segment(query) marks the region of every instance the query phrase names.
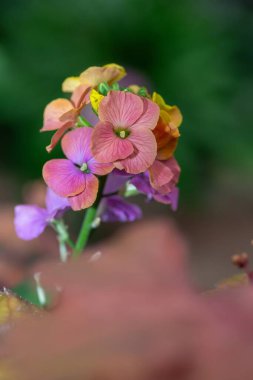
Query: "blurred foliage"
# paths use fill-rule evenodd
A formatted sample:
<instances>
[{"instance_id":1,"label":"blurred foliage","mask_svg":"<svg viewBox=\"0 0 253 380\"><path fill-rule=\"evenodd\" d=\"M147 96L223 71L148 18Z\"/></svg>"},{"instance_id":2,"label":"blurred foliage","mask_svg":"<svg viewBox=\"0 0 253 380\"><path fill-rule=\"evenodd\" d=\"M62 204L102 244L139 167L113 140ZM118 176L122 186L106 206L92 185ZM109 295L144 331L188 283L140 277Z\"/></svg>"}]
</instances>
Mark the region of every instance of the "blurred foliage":
<instances>
[{"instance_id":1,"label":"blurred foliage","mask_svg":"<svg viewBox=\"0 0 253 380\"><path fill-rule=\"evenodd\" d=\"M185 195L196 193L200 185L206 185L222 167L247 173L253 163L252 144L252 115L251 104L253 96L252 46L253 24L253 10L250 2L226 0L181 0L177 1L161 0L19 0L1 0L0 27L1 36L0 53L1 166L22 180L39 177L42 165L49 158L44 149L50 138L49 134L39 134L44 106L52 99L61 96L61 83L66 76L78 74L88 66L116 62L138 72L152 82L152 89L156 89L172 104L178 104L184 115L181 141L176 155L183 169L181 186ZM59 153L58 147L53 157Z\"/></svg>"}]
</instances>

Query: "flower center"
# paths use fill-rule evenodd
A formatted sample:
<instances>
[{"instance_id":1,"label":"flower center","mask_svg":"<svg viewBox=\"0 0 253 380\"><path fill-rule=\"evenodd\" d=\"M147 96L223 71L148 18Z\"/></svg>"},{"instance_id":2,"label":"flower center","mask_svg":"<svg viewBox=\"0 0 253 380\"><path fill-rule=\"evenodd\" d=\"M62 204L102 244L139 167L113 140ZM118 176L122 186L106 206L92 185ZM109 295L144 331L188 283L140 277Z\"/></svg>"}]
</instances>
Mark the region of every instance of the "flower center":
<instances>
[{"instance_id":1,"label":"flower center","mask_svg":"<svg viewBox=\"0 0 253 380\"><path fill-rule=\"evenodd\" d=\"M121 138L122 139L124 139L128 137L130 133L130 131L125 129L118 128L115 132L117 136Z\"/></svg>"},{"instance_id":2,"label":"flower center","mask_svg":"<svg viewBox=\"0 0 253 380\"><path fill-rule=\"evenodd\" d=\"M80 168L81 171L87 173L89 173L88 167L87 163L83 163Z\"/></svg>"}]
</instances>

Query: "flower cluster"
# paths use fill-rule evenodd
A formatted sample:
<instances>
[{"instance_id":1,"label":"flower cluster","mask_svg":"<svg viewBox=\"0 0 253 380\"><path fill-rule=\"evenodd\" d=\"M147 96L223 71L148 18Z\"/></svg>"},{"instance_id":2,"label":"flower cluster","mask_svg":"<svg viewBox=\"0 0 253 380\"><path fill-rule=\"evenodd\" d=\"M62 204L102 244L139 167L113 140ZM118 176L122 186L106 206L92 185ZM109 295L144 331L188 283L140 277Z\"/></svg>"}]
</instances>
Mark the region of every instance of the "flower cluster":
<instances>
[{"instance_id":1,"label":"flower cluster","mask_svg":"<svg viewBox=\"0 0 253 380\"><path fill-rule=\"evenodd\" d=\"M45 108L43 131L56 131L47 150L51 151L60 139L63 152L67 158L61 159L52 159L45 164L43 170L43 177L48 187L61 197L66 197L73 211L89 208L97 202L104 176L110 177L110 173L115 173L115 168L119 176L124 177L123 184L130 183L147 196L163 203L170 204L174 210L176 207L178 191L176 187L180 172L180 168L173 156L179 137L179 127L182 121L181 113L177 107L167 105L161 96L155 92L151 96L146 89L135 85L124 88L120 87L118 82L126 73L123 67L115 64L111 64L101 67L91 67L83 72L80 76L67 78L63 83L63 91L72 93L70 100L64 99L56 99ZM83 117L83 110L90 105L97 118L97 123L93 126Z\"/></svg>"},{"instance_id":2,"label":"flower cluster","mask_svg":"<svg viewBox=\"0 0 253 380\"><path fill-rule=\"evenodd\" d=\"M179 192L177 186L181 169L173 156L179 139L179 127L182 121L182 116L178 107L168 105L158 93L149 94L146 88L133 85L122 87L119 82L126 74L125 69L117 64L109 64L102 67L90 67L77 77L69 77L62 84L63 92L71 93L70 99L60 98L52 101L45 107L42 131L55 131L47 148L48 153L52 151L59 141L65 158L54 158L45 163L43 170L43 176L48 188L45 210L35 205L18 205L15 210L15 225L18 236L23 239L28 240L38 237L49 224L56 232L60 245L61 258L65 261L69 254L69 248L79 253L84 247L90 230L96 227L102 222L129 222L141 218L142 214L140 207L124 199L140 193L145 194L148 200L155 200L161 203L171 205L172 210L176 210ZM63 213L70 208L75 211L87 209L86 220L75 245L70 239L67 227L62 218ZM92 112L92 124L84 115Z\"/></svg>"}]
</instances>

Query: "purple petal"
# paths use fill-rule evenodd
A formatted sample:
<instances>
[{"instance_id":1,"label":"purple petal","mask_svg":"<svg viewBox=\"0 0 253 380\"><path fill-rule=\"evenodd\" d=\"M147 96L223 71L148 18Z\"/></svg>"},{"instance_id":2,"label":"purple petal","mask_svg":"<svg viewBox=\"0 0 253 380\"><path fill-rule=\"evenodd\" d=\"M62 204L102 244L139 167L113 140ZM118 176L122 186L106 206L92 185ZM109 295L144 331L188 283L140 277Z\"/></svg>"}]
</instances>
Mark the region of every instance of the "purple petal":
<instances>
[{"instance_id":1,"label":"purple petal","mask_svg":"<svg viewBox=\"0 0 253 380\"><path fill-rule=\"evenodd\" d=\"M59 196L55 193L49 188L47 189L46 200L46 207L49 214L53 217L60 211L67 210L65 209L70 208L69 202L68 202L67 198L61 197Z\"/></svg>"},{"instance_id":2,"label":"purple petal","mask_svg":"<svg viewBox=\"0 0 253 380\"><path fill-rule=\"evenodd\" d=\"M172 211L176 211L178 207L179 191L179 190L176 186L171 192L165 195L163 194L161 194L155 191L153 195L153 198L157 201L164 204L170 204L171 206Z\"/></svg>"},{"instance_id":3,"label":"purple petal","mask_svg":"<svg viewBox=\"0 0 253 380\"><path fill-rule=\"evenodd\" d=\"M142 212L140 208L136 205L125 201L123 197L117 196L112 196L103 199L101 203L101 220L104 222L132 222L142 217Z\"/></svg>"},{"instance_id":4,"label":"purple petal","mask_svg":"<svg viewBox=\"0 0 253 380\"><path fill-rule=\"evenodd\" d=\"M49 215L48 214L47 210L34 205L19 205L15 207L15 212L14 223L16 232L18 237L24 240L31 240L39 236L44 230L48 224L47 219Z\"/></svg>"},{"instance_id":5,"label":"purple petal","mask_svg":"<svg viewBox=\"0 0 253 380\"><path fill-rule=\"evenodd\" d=\"M122 171L116 169L108 175L103 194L109 194L117 192L120 188L124 186L127 181L132 177L126 173L126 172L122 170Z\"/></svg>"},{"instance_id":6,"label":"purple petal","mask_svg":"<svg viewBox=\"0 0 253 380\"><path fill-rule=\"evenodd\" d=\"M172 190L165 194L162 194L158 191L154 189L151 185L149 180L149 176L148 171L144 173L139 175L137 175L131 180L131 184L132 184L136 187L138 191L146 195L148 200L154 199L158 202L165 204L171 205L171 210L176 211L178 206L179 190L176 186Z\"/></svg>"},{"instance_id":7,"label":"purple petal","mask_svg":"<svg viewBox=\"0 0 253 380\"><path fill-rule=\"evenodd\" d=\"M84 128L79 128L71 131L65 134L62 140L62 149L67 158L76 164L81 165L87 161L92 158L91 147L91 136L93 132L93 128L83 127Z\"/></svg>"},{"instance_id":8,"label":"purple petal","mask_svg":"<svg viewBox=\"0 0 253 380\"><path fill-rule=\"evenodd\" d=\"M138 191L147 195L148 197L153 196L154 189L151 186L149 181L149 177L147 173L143 173L145 174L135 175L131 181L131 182L137 189Z\"/></svg>"}]
</instances>

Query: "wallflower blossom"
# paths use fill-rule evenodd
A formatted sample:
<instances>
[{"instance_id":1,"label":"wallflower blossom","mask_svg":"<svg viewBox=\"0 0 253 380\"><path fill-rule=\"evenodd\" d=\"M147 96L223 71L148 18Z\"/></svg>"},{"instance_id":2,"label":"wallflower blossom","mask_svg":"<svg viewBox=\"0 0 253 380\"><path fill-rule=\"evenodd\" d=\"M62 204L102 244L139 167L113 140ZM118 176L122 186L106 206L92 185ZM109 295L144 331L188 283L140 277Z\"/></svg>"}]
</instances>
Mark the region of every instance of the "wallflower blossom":
<instances>
[{"instance_id":1,"label":"wallflower blossom","mask_svg":"<svg viewBox=\"0 0 253 380\"><path fill-rule=\"evenodd\" d=\"M42 208L35 205L19 205L15 207L15 214L14 223L16 232L19 238L26 240L31 240L38 237L41 233L42 234L46 227L51 224L54 219L61 217L63 212L70 207L68 202L66 198L60 197L48 188L46 196L46 208Z\"/></svg>"},{"instance_id":2,"label":"wallflower blossom","mask_svg":"<svg viewBox=\"0 0 253 380\"><path fill-rule=\"evenodd\" d=\"M47 105L44 112L44 123L41 132L57 130L53 136L50 144L46 149L50 153L57 143L67 130L75 126L78 117L83 108L89 101L89 94L90 88L85 86L81 86L77 87L72 95L71 100L61 98L54 100Z\"/></svg>"},{"instance_id":3,"label":"wallflower blossom","mask_svg":"<svg viewBox=\"0 0 253 380\"><path fill-rule=\"evenodd\" d=\"M113 167L112 163L99 163L93 158L90 146L91 142L92 128L84 128L76 129L67 133L62 140L62 149L67 158L68 159L54 159L47 162L43 168L43 177L48 186L57 194L63 197L67 197L70 204L73 210L80 210L90 207L95 202L97 195L99 183L98 178L94 175L105 175L112 171Z\"/></svg>"},{"instance_id":4,"label":"wallflower blossom","mask_svg":"<svg viewBox=\"0 0 253 380\"><path fill-rule=\"evenodd\" d=\"M157 144L152 129L154 129L157 123L159 115L159 107L151 101L128 92L118 91L110 91L108 95L102 99L98 110L99 122L95 127L92 139L92 149L94 156L98 162L105 163L112 162L117 169L124 169L127 173L136 174L143 172L154 163L157 152Z\"/></svg>"},{"instance_id":5,"label":"wallflower blossom","mask_svg":"<svg viewBox=\"0 0 253 380\"><path fill-rule=\"evenodd\" d=\"M151 185L157 191L162 194L166 194L170 192L174 188L178 181L181 169L174 157L172 157L165 161L160 161L156 159L153 164L149 169L149 177Z\"/></svg>"},{"instance_id":6,"label":"wallflower blossom","mask_svg":"<svg viewBox=\"0 0 253 380\"><path fill-rule=\"evenodd\" d=\"M156 201L164 204L171 205L171 210L176 211L178 207L179 190L175 185L168 193L162 194L153 188L150 183L149 174L150 173L146 172L136 176L131 179L130 184L134 185L139 192L144 194L147 195L147 199L150 200L154 199Z\"/></svg>"},{"instance_id":7,"label":"wallflower blossom","mask_svg":"<svg viewBox=\"0 0 253 380\"><path fill-rule=\"evenodd\" d=\"M136 205L126 201L124 198L118 195L113 195L115 196L104 197L101 202L98 210L97 217L100 217L102 222L132 222L136 220L141 219L142 215L141 208Z\"/></svg>"},{"instance_id":8,"label":"wallflower blossom","mask_svg":"<svg viewBox=\"0 0 253 380\"><path fill-rule=\"evenodd\" d=\"M125 70L122 66L115 64L108 64L101 67L94 66L90 67L84 71L77 77L70 77L66 78L62 85L63 92L73 92L78 86L83 85L94 88L101 82L106 82L110 85L118 81L123 78L126 74Z\"/></svg>"},{"instance_id":9,"label":"wallflower blossom","mask_svg":"<svg viewBox=\"0 0 253 380\"><path fill-rule=\"evenodd\" d=\"M154 92L152 96L152 100L159 106L160 110L160 116L154 132L156 138L158 150L157 155L158 160L165 160L171 157L175 151L180 134L178 129L182 122L182 115L178 107L174 106L167 105L162 97L158 93Z\"/></svg>"}]
</instances>

